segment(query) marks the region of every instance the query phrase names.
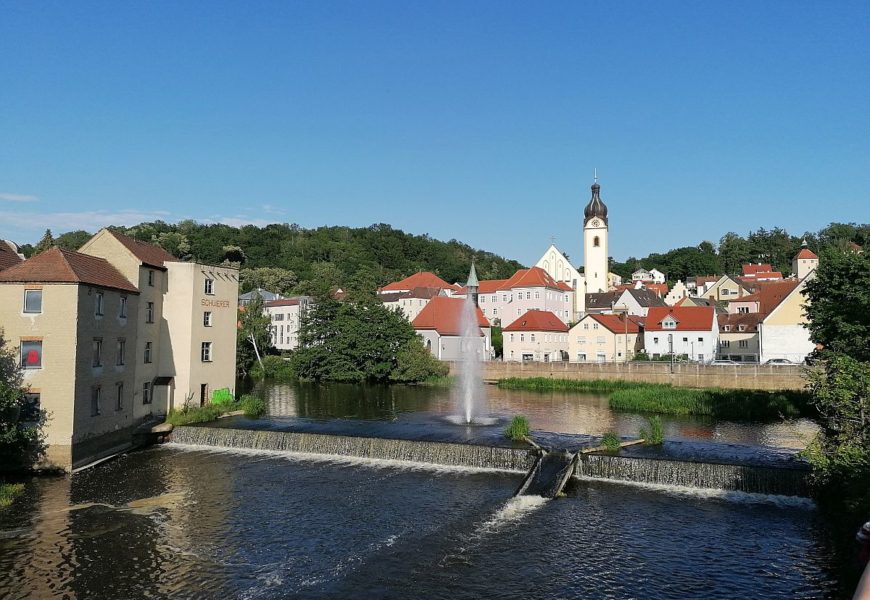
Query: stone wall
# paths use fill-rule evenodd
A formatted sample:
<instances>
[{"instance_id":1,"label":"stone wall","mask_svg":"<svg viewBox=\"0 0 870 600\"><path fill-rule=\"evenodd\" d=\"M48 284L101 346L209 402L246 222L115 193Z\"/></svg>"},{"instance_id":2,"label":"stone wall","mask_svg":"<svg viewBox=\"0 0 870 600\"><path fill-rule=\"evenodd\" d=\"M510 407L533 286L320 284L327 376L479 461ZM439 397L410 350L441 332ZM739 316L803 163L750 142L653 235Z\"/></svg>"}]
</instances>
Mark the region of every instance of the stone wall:
<instances>
[{"instance_id":1,"label":"stone wall","mask_svg":"<svg viewBox=\"0 0 870 600\"><path fill-rule=\"evenodd\" d=\"M711 387L772 390L787 389L802 389L806 385L802 366L727 365L717 366L687 363L630 362L626 363L570 363L566 362L546 363L530 362L526 363L494 361L483 363L483 378L490 381L514 377L521 378L544 377L580 380L603 379L616 379L654 383L667 383L681 387ZM457 363L450 363L451 374L458 374Z\"/></svg>"}]
</instances>

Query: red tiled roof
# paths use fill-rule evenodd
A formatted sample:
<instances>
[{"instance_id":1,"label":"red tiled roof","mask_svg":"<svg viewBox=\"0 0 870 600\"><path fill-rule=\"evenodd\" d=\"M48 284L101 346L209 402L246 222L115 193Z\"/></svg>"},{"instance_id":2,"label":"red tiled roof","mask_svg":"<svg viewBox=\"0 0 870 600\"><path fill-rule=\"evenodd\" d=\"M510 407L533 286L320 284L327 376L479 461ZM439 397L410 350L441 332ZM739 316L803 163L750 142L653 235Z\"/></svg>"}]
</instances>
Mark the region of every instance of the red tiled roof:
<instances>
[{"instance_id":1,"label":"red tiled roof","mask_svg":"<svg viewBox=\"0 0 870 600\"><path fill-rule=\"evenodd\" d=\"M766 263L760 263L758 264L746 264L742 265L742 271L743 275L753 275L759 273L767 273L772 271L771 265Z\"/></svg>"},{"instance_id":2,"label":"red tiled roof","mask_svg":"<svg viewBox=\"0 0 870 600\"><path fill-rule=\"evenodd\" d=\"M176 262L178 259L168 252L159 246L137 240L129 236L110 230L106 230L114 237L145 265L160 268L165 268L164 262Z\"/></svg>"},{"instance_id":3,"label":"red tiled roof","mask_svg":"<svg viewBox=\"0 0 870 600\"><path fill-rule=\"evenodd\" d=\"M0 271L13 266L22 262L21 258L4 240L0 240Z\"/></svg>"},{"instance_id":4,"label":"red tiled roof","mask_svg":"<svg viewBox=\"0 0 870 600\"><path fill-rule=\"evenodd\" d=\"M550 311L545 311L529 310L509 325L502 331L536 331L559 332L568 332L568 326L564 323Z\"/></svg>"},{"instance_id":5,"label":"red tiled roof","mask_svg":"<svg viewBox=\"0 0 870 600\"><path fill-rule=\"evenodd\" d=\"M401 291L412 290L416 288L456 289L456 286L450 284L431 272L419 272L399 281L388 284L379 290L382 292Z\"/></svg>"},{"instance_id":6,"label":"red tiled roof","mask_svg":"<svg viewBox=\"0 0 870 600\"><path fill-rule=\"evenodd\" d=\"M590 314L588 317L598 322L610 331L617 334L624 334L626 331L626 321L623 315L609 314ZM627 329L628 333L639 333L641 324L643 325L643 319L629 315L627 322Z\"/></svg>"},{"instance_id":7,"label":"red tiled roof","mask_svg":"<svg viewBox=\"0 0 870 600\"><path fill-rule=\"evenodd\" d=\"M656 293L661 296L667 295L669 289L667 283L645 283L644 286L647 289Z\"/></svg>"},{"instance_id":8,"label":"red tiled roof","mask_svg":"<svg viewBox=\"0 0 870 600\"><path fill-rule=\"evenodd\" d=\"M566 282L560 281L556 283L560 290L567 291L574 291L574 289L569 285Z\"/></svg>"},{"instance_id":9,"label":"red tiled roof","mask_svg":"<svg viewBox=\"0 0 870 600\"><path fill-rule=\"evenodd\" d=\"M783 299L790 294L800 282L792 278L791 280L760 282L756 284L757 292L731 301L734 302L759 302L759 313L768 314L781 303Z\"/></svg>"},{"instance_id":10,"label":"red tiled roof","mask_svg":"<svg viewBox=\"0 0 870 600\"><path fill-rule=\"evenodd\" d=\"M79 283L137 293L138 289L110 264L104 259L54 247L0 272L0 282L11 283Z\"/></svg>"},{"instance_id":11,"label":"red tiled roof","mask_svg":"<svg viewBox=\"0 0 870 600\"><path fill-rule=\"evenodd\" d=\"M679 307L651 307L646 317L646 331L712 331L714 323L715 313L713 307L695 307L681 306ZM673 317L677 324L675 329L664 329L660 323L669 315Z\"/></svg>"},{"instance_id":12,"label":"red tiled roof","mask_svg":"<svg viewBox=\"0 0 870 600\"><path fill-rule=\"evenodd\" d=\"M802 248L796 256L795 259L818 259L817 255L807 248Z\"/></svg>"},{"instance_id":13,"label":"red tiled roof","mask_svg":"<svg viewBox=\"0 0 870 600\"><path fill-rule=\"evenodd\" d=\"M295 306L300 304L301 299L297 297L298 298L290 298L274 300L265 302L263 306L266 308L274 307L291 306Z\"/></svg>"},{"instance_id":14,"label":"red tiled roof","mask_svg":"<svg viewBox=\"0 0 870 600\"><path fill-rule=\"evenodd\" d=\"M715 282L721 279L722 275L712 275L708 276L698 276L694 279L697 286L701 286L707 283Z\"/></svg>"},{"instance_id":15,"label":"red tiled roof","mask_svg":"<svg viewBox=\"0 0 870 600\"><path fill-rule=\"evenodd\" d=\"M545 271L539 267L532 267L528 269L520 269L510 278L504 284L503 289L509 289L525 287L545 287L558 289L558 285L554 279Z\"/></svg>"},{"instance_id":16,"label":"red tiled roof","mask_svg":"<svg viewBox=\"0 0 870 600\"><path fill-rule=\"evenodd\" d=\"M413 328L419 330L436 330L440 335L451 336L461 335L461 318L464 304L466 300L462 298L454 298L439 296L429 301L412 323ZM480 327L490 327L489 323L479 307L476 308L477 322Z\"/></svg>"},{"instance_id":17,"label":"red tiled roof","mask_svg":"<svg viewBox=\"0 0 870 600\"><path fill-rule=\"evenodd\" d=\"M504 285L508 280L506 279L496 279L494 280L483 280L479 281L478 294L490 293L494 293L502 289ZM463 286L463 292L465 289Z\"/></svg>"},{"instance_id":18,"label":"red tiled roof","mask_svg":"<svg viewBox=\"0 0 870 600\"><path fill-rule=\"evenodd\" d=\"M724 332L733 333L740 332L739 326L742 325L745 327L744 332L756 332L759 322L763 319L765 315L758 313L733 313L731 314L722 314L718 315L718 323L720 331ZM726 325L729 328L726 332Z\"/></svg>"}]
</instances>

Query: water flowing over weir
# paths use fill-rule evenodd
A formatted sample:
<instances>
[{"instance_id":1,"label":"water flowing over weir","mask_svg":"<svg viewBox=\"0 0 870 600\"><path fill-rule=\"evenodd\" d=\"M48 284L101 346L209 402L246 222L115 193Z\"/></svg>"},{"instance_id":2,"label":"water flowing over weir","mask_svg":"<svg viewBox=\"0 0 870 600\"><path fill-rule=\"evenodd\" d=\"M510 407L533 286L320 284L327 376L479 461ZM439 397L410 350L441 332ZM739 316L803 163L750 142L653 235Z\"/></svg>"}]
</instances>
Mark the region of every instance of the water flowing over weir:
<instances>
[{"instance_id":1,"label":"water flowing over weir","mask_svg":"<svg viewBox=\"0 0 870 600\"><path fill-rule=\"evenodd\" d=\"M284 431L257 430L195 426L185 426L174 429L172 442L181 445L257 450L382 460L393 460L436 465L505 470L527 474L537 462L538 452L531 449L464 443L365 437ZM671 459L666 457L647 457L598 454L580 454L571 466L570 476L648 484L655 484L787 496L808 496L805 468L784 467ZM553 467L565 464L554 461Z\"/></svg>"}]
</instances>

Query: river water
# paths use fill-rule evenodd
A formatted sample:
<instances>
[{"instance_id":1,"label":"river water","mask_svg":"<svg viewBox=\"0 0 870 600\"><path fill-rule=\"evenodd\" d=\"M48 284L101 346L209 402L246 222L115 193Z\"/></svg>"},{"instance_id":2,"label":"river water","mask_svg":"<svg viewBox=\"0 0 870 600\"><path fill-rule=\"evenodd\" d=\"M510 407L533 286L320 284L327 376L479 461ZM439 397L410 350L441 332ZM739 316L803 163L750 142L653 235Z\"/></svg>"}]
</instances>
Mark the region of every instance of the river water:
<instances>
[{"instance_id":1,"label":"river water","mask_svg":"<svg viewBox=\"0 0 870 600\"><path fill-rule=\"evenodd\" d=\"M456 414L460 411L448 387L321 384L261 384L256 385L256 392L267 399L269 416L276 419L330 420L339 419L381 421L392 421L400 424ZM599 436L611 430L624 437L636 437L647 418L642 414L611 411L606 396L565 392L539 392L501 389L488 384L485 388L487 412L508 417L519 413L529 417L532 428L541 431ZM769 423L744 423L692 416L662 416L665 438L673 440L689 440L747 444L782 448L803 449L816 433L818 425L806 419Z\"/></svg>"},{"instance_id":2,"label":"river water","mask_svg":"<svg viewBox=\"0 0 870 600\"><path fill-rule=\"evenodd\" d=\"M825 524L807 501L594 482L574 483L567 497L554 500L510 499L522 475L351 460L312 459L252 452L206 451L171 444L123 456L71 476L31 480L24 495L0 514L0 598L120 599L125 598L509 598L816 598L840 596L833 571L834 559Z\"/></svg>"}]
</instances>

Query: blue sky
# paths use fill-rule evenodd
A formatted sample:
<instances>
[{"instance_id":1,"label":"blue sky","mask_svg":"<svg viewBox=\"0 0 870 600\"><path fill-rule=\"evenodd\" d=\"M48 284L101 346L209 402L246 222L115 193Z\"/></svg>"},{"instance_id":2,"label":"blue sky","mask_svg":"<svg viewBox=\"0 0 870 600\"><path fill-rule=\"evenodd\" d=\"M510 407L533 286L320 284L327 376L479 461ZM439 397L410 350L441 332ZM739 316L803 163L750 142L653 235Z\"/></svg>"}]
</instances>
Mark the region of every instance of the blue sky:
<instances>
[{"instance_id":1,"label":"blue sky","mask_svg":"<svg viewBox=\"0 0 870 600\"><path fill-rule=\"evenodd\" d=\"M294 222L303 226L391 224L406 231L462 241L531 264L546 249L551 236L578 263L581 251L581 217L595 166L611 216L611 253L619 260L761 227L781 226L797 234L837 221L867 222L870 210L870 5L865 2L379 2L0 2L0 237L33 243L47 226L55 232L156 219L238 223Z\"/></svg>"}]
</instances>

